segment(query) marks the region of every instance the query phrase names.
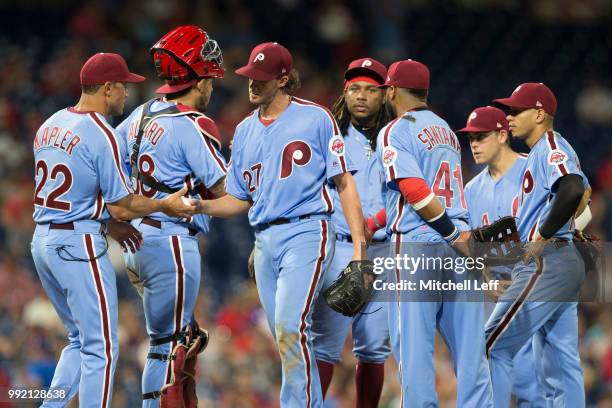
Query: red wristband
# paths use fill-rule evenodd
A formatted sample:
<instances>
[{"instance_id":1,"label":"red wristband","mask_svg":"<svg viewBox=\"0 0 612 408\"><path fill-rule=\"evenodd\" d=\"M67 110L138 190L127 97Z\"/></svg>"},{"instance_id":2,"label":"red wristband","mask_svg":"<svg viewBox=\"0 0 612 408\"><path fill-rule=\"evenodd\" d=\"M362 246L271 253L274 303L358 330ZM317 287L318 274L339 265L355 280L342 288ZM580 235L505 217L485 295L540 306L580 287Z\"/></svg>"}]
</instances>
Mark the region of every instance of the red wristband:
<instances>
[{"instance_id":1,"label":"red wristband","mask_svg":"<svg viewBox=\"0 0 612 408\"><path fill-rule=\"evenodd\" d=\"M386 226L386 212L384 208L380 210L375 215L371 216L367 219L367 226L369 230L373 233L374 233L378 230Z\"/></svg>"},{"instance_id":2,"label":"red wristband","mask_svg":"<svg viewBox=\"0 0 612 408\"><path fill-rule=\"evenodd\" d=\"M412 177L410 178L404 178L400 180L398 185L401 193L411 205L415 205L427 197L431 194L431 190L423 178Z\"/></svg>"}]
</instances>

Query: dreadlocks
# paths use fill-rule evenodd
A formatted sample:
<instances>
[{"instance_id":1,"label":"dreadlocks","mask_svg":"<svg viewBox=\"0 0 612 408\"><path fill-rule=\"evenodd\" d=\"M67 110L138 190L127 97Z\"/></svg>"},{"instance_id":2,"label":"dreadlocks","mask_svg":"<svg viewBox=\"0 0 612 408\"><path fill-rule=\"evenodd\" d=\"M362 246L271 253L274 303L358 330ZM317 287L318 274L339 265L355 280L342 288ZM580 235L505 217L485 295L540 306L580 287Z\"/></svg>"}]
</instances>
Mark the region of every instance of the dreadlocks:
<instances>
[{"instance_id":1,"label":"dreadlocks","mask_svg":"<svg viewBox=\"0 0 612 408\"><path fill-rule=\"evenodd\" d=\"M347 134L349 125L351 121L351 117L343 92L334 104L332 108L332 114L336 120L342 134L343 135ZM373 150L376 150L376 140L378 133L391 119L390 115L382 105L376 117L375 125L371 128L367 129L362 128L360 129L367 137Z\"/></svg>"}]
</instances>

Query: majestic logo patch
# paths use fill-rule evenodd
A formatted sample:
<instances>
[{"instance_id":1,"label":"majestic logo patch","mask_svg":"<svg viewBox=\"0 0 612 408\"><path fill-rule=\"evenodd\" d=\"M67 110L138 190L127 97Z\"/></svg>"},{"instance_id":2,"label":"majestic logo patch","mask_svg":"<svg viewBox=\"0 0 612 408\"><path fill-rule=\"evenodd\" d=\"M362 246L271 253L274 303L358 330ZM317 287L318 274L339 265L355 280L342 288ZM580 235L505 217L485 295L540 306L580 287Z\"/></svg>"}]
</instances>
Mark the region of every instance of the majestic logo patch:
<instances>
[{"instance_id":1,"label":"majestic logo patch","mask_svg":"<svg viewBox=\"0 0 612 408\"><path fill-rule=\"evenodd\" d=\"M550 165L559 165L565 163L568 159L568 158L567 154L562 151L558 149L556 149L549 152L547 160Z\"/></svg>"},{"instance_id":2,"label":"majestic logo patch","mask_svg":"<svg viewBox=\"0 0 612 408\"><path fill-rule=\"evenodd\" d=\"M383 165L386 167L390 167L396 161L397 157L397 151L391 146L387 146L389 147L384 148L382 156Z\"/></svg>"},{"instance_id":3,"label":"majestic logo patch","mask_svg":"<svg viewBox=\"0 0 612 408\"><path fill-rule=\"evenodd\" d=\"M366 59L366 60L362 62L361 67L367 67L372 65L372 62L371 61Z\"/></svg>"},{"instance_id":4,"label":"majestic logo patch","mask_svg":"<svg viewBox=\"0 0 612 408\"><path fill-rule=\"evenodd\" d=\"M345 150L345 144L344 139L340 136L335 135L331 140L330 138L329 147L330 151L337 156L339 156L343 154Z\"/></svg>"},{"instance_id":5,"label":"majestic logo patch","mask_svg":"<svg viewBox=\"0 0 612 408\"><path fill-rule=\"evenodd\" d=\"M254 59L253 62L262 61L265 59L265 55L262 53L258 53Z\"/></svg>"}]
</instances>

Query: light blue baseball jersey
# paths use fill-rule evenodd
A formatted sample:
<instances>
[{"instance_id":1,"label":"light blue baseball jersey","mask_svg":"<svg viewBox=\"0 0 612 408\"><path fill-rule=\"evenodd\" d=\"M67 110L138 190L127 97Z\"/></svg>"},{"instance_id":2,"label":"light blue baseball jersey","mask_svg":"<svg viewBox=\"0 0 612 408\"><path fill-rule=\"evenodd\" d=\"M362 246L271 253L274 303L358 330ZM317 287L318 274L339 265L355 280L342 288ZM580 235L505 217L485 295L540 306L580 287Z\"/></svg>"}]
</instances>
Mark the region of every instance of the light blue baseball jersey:
<instances>
[{"instance_id":1,"label":"light blue baseball jersey","mask_svg":"<svg viewBox=\"0 0 612 408\"><path fill-rule=\"evenodd\" d=\"M317 104L301 99L293 97L285 111L273 122L266 126L260 121L258 108L237 125L233 141L230 169L228 173L226 189L229 194L241 200L248 200L253 203L249 211L249 223L254 226L265 224L280 218L291 218L305 215L330 213L334 211L333 201L330 192L331 181L334 176L353 170L345 155L345 142L334 119L329 110Z\"/></svg>"},{"instance_id":2,"label":"light blue baseball jersey","mask_svg":"<svg viewBox=\"0 0 612 408\"><path fill-rule=\"evenodd\" d=\"M470 227L475 228L490 224L507 215L516 216L518 210L521 181L527 162L527 154L519 154L516 160L510 168L498 180L494 180L490 174L488 168L486 168L465 185L465 194L470 220Z\"/></svg>"},{"instance_id":3,"label":"light blue baseball jersey","mask_svg":"<svg viewBox=\"0 0 612 408\"><path fill-rule=\"evenodd\" d=\"M579 159L570 144L557 132L549 131L540 138L532 147L527 159L527 164L521 182L522 188L519 199L519 209L517 215L517 226L523 242L531 241L540 225L545 219L550 210L552 201L556 193L556 183L559 178L569 174L581 175L584 186L588 186L588 180L580 168ZM574 227L572 218L554 234L555 239L572 240Z\"/></svg>"},{"instance_id":4,"label":"light blue baseball jersey","mask_svg":"<svg viewBox=\"0 0 612 408\"><path fill-rule=\"evenodd\" d=\"M405 199L399 190L395 180L414 177L424 179L445 208L449 218L468 220L467 208L464 195L462 178L460 145L456 136L445 121L428 109L410 111L391 122L380 131L377 142L377 152L385 170L385 177L388 188L385 199L387 215L387 234L400 233L404 234L418 230L425 233L433 231Z\"/></svg>"},{"instance_id":5,"label":"light blue baseball jersey","mask_svg":"<svg viewBox=\"0 0 612 408\"><path fill-rule=\"evenodd\" d=\"M363 212L366 219L370 216L375 214L384 206L383 197L383 190L386 190L383 169L379 159L373 150L366 136L350 124L347 133L344 137L346 153L354 167L355 171L353 177L356 184ZM350 235L349 227L344 215L337 190L333 189L332 193L335 211L332 216L332 221L337 233L345 235ZM376 240L384 239L386 235L384 229L380 229L375 233L373 238Z\"/></svg>"},{"instance_id":6,"label":"light blue baseball jersey","mask_svg":"<svg viewBox=\"0 0 612 408\"><path fill-rule=\"evenodd\" d=\"M186 183L189 189L198 192L201 198L206 198L206 190L216 184L227 173L226 162L218 149L220 138L217 128L213 120L203 115L196 119L188 115L158 117L149 123L143 134L138 159L139 172L146 174L171 188L180 189ZM138 132L143 106L137 108L117 127L117 131L128 147L128 158L131 153ZM150 188L138 181L136 188L137 193L153 198L164 198L169 194ZM200 214L192 217L190 223L203 232L208 232L210 216ZM158 112L175 104L157 99L151 106L151 112ZM154 213L150 217L160 221L182 222L180 218L170 217L162 213ZM185 113L193 111L189 108L179 104L178 108Z\"/></svg>"},{"instance_id":7,"label":"light blue baseball jersey","mask_svg":"<svg viewBox=\"0 0 612 408\"><path fill-rule=\"evenodd\" d=\"M105 209L105 202L112 203L117 202L134 191L124 168L122 160L125 154L114 131L103 116L99 113L78 111L73 108L67 108L57 112L44 122L37 132L33 143L35 167L34 221L39 224L52 223L65 223L91 219L103 221L111 217Z\"/></svg>"}]
</instances>

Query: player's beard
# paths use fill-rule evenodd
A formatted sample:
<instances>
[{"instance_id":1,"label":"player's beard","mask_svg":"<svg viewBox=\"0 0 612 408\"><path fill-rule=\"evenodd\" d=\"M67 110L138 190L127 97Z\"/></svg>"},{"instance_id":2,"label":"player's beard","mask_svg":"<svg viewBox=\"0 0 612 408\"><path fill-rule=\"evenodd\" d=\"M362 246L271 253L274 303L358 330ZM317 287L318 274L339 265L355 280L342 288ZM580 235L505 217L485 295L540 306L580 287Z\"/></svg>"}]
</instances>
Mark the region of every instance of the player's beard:
<instances>
[{"instance_id":1,"label":"player's beard","mask_svg":"<svg viewBox=\"0 0 612 408\"><path fill-rule=\"evenodd\" d=\"M277 88L277 90L273 92L269 95L265 95L260 94L258 95L259 99L259 100L253 102L256 106L260 107L261 106L266 106L270 105L275 98L279 91Z\"/></svg>"}]
</instances>

